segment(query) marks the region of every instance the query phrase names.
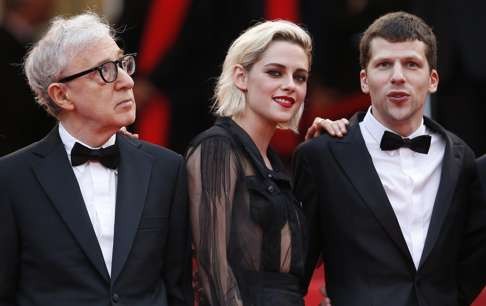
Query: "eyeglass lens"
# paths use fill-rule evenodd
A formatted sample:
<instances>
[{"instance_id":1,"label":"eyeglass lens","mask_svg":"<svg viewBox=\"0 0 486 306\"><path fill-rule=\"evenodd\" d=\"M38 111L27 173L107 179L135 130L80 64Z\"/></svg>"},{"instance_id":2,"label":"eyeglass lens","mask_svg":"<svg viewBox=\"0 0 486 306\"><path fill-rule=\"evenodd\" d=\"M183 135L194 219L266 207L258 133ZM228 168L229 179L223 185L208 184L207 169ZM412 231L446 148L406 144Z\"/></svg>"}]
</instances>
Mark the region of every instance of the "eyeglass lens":
<instances>
[{"instance_id":1,"label":"eyeglass lens","mask_svg":"<svg viewBox=\"0 0 486 306\"><path fill-rule=\"evenodd\" d=\"M102 65L100 71L104 80L107 82L114 82L118 75L118 66L120 66L128 75L132 75L135 71L135 61L134 56L128 55L117 61L112 62L108 62Z\"/></svg>"}]
</instances>

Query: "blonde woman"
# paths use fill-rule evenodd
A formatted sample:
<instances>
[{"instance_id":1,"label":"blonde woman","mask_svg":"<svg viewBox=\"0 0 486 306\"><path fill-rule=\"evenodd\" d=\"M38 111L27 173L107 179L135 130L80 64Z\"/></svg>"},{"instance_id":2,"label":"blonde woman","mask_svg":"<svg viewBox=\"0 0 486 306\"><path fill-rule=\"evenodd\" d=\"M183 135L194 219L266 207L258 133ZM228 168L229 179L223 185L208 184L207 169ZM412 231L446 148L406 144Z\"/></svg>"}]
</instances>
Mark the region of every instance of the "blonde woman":
<instances>
[{"instance_id":1,"label":"blonde woman","mask_svg":"<svg viewBox=\"0 0 486 306\"><path fill-rule=\"evenodd\" d=\"M196 137L192 142L187 153L187 166L189 181L191 219L194 243L196 248L202 297L201 305L223 306L278 305L303 305L301 282L304 273L305 235L301 206L291 193L291 181L278 157L268 145L276 129L281 128L296 130L302 113L311 63L312 41L307 32L295 24L285 21L267 21L251 27L235 40L228 51L216 88L214 111L218 118L214 126Z\"/></svg>"}]
</instances>

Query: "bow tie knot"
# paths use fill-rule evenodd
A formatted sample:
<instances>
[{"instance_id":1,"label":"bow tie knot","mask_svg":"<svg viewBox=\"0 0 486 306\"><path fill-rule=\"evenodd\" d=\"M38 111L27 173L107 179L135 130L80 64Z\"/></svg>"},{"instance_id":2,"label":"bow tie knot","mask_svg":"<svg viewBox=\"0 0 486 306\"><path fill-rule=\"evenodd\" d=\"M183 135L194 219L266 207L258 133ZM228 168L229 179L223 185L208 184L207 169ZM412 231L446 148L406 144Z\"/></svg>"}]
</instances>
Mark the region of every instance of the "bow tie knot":
<instances>
[{"instance_id":1,"label":"bow tie knot","mask_svg":"<svg viewBox=\"0 0 486 306\"><path fill-rule=\"evenodd\" d=\"M418 136L411 139L407 138L403 138L396 134L392 133L388 131L385 131L381 140L380 144L380 148L384 151L394 150L398 149L402 147L408 148L418 153L427 154L429 150L431 142L431 135L426 135Z\"/></svg>"},{"instance_id":2,"label":"bow tie knot","mask_svg":"<svg viewBox=\"0 0 486 306\"><path fill-rule=\"evenodd\" d=\"M77 166L85 163L88 161L98 161L104 166L111 169L116 169L119 163L119 148L117 143L111 146L105 148L95 149L91 149L86 147L80 143L76 142L71 151L71 162L72 166Z\"/></svg>"}]
</instances>

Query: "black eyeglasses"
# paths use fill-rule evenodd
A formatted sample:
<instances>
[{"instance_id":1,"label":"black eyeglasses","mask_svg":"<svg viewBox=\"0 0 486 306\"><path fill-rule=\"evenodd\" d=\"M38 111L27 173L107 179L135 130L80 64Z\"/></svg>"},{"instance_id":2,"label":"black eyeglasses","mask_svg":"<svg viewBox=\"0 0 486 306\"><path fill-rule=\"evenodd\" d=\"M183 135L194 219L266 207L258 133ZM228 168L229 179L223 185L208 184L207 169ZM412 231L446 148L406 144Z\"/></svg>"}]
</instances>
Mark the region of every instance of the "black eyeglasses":
<instances>
[{"instance_id":1,"label":"black eyeglasses","mask_svg":"<svg viewBox=\"0 0 486 306\"><path fill-rule=\"evenodd\" d=\"M87 74L93 71L97 71L100 75L104 82L108 83L112 83L117 79L118 75L118 67L124 70L127 74L131 76L135 71L136 66L135 59L136 53L132 53L125 55L119 59L114 61L109 61L102 64L96 67L77 73L73 75L62 78L57 82L63 83L68 82Z\"/></svg>"}]
</instances>

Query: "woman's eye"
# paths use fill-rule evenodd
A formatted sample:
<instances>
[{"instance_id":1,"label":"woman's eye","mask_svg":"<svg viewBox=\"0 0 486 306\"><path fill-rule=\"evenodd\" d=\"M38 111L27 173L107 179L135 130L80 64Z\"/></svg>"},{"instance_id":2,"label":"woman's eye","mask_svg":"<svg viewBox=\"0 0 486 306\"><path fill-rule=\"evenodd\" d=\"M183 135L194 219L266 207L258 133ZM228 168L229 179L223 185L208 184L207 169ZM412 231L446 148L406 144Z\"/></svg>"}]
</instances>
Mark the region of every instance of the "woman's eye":
<instances>
[{"instance_id":1,"label":"woman's eye","mask_svg":"<svg viewBox=\"0 0 486 306\"><path fill-rule=\"evenodd\" d=\"M281 76L281 73L279 71L273 70L269 70L271 71L267 71L267 75L268 74L273 77L277 77Z\"/></svg>"},{"instance_id":2,"label":"woman's eye","mask_svg":"<svg viewBox=\"0 0 486 306\"><path fill-rule=\"evenodd\" d=\"M294 77L297 82L303 83L307 81L307 76L305 75L298 75Z\"/></svg>"}]
</instances>

